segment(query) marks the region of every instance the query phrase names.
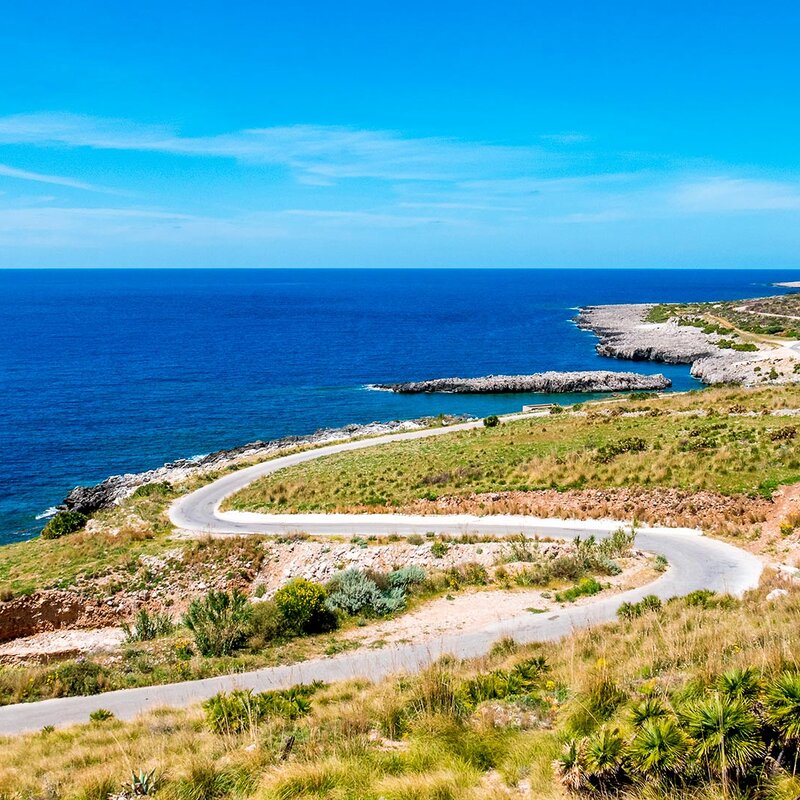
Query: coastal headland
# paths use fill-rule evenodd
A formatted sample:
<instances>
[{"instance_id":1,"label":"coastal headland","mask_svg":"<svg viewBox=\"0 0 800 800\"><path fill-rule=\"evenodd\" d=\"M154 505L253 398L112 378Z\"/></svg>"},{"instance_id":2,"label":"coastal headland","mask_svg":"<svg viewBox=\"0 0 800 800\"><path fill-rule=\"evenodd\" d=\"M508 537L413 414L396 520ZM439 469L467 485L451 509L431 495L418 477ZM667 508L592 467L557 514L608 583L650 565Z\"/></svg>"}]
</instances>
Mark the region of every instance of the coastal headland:
<instances>
[{"instance_id":1,"label":"coastal headland","mask_svg":"<svg viewBox=\"0 0 800 800\"><path fill-rule=\"evenodd\" d=\"M789 295L721 303L668 304L641 304L590 306L581 308L576 320L578 326L595 334L599 340L595 348L601 356L634 361L652 361L669 364L691 364L691 375L706 384L737 384L747 386L800 383L800 345L798 341L800 314L798 295Z\"/></svg>"}]
</instances>

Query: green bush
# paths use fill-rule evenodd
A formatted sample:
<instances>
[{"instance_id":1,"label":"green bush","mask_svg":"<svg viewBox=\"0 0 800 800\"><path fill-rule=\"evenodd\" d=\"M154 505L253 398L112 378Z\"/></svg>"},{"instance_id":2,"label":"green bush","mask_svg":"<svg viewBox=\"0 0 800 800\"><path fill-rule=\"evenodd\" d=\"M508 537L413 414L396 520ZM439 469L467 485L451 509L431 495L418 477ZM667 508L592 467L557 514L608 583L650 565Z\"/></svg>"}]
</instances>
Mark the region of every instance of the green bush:
<instances>
[{"instance_id":1,"label":"green bush","mask_svg":"<svg viewBox=\"0 0 800 800\"><path fill-rule=\"evenodd\" d=\"M391 572L388 577L389 584L391 588L398 588L407 591L413 586L423 583L427 577L424 569L415 565L410 565Z\"/></svg>"},{"instance_id":2,"label":"green bush","mask_svg":"<svg viewBox=\"0 0 800 800\"><path fill-rule=\"evenodd\" d=\"M93 711L88 715L91 722L100 723L113 719L114 715L109 709L100 708Z\"/></svg>"},{"instance_id":3,"label":"green bush","mask_svg":"<svg viewBox=\"0 0 800 800\"><path fill-rule=\"evenodd\" d=\"M633 729L624 735L606 728L597 731L597 725L611 717L626 697L618 691L598 691L602 682L576 699L578 725L571 724L572 731L582 737L568 741L563 756L555 765L557 774L566 788L589 797L619 796L622 787L629 789L625 796L640 797L646 788L657 787L659 797L706 797L722 784L722 797L773 797L776 777L796 778L800 770L800 673L786 670L769 680L753 667L731 670L712 681L713 688L687 685L669 699L651 695L635 702L629 711ZM599 703L601 694L608 698Z\"/></svg>"},{"instance_id":4,"label":"green bush","mask_svg":"<svg viewBox=\"0 0 800 800\"><path fill-rule=\"evenodd\" d=\"M499 417L496 415L490 415L483 419L483 425L487 428L492 428L498 426L500 423Z\"/></svg>"},{"instance_id":5,"label":"green bush","mask_svg":"<svg viewBox=\"0 0 800 800\"><path fill-rule=\"evenodd\" d=\"M638 602L634 603L626 602L622 603L617 611L617 616L621 619L634 619L640 617L648 612L660 610L662 606L661 600L656 595L647 595Z\"/></svg>"},{"instance_id":6,"label":"green bush","mask_svg":"<svg viewBox=\"0 0 800 800\"><path fill-rule=\"evenodd\" d=\"M400 586L390 587L383 592L372 577L356 569L348 569L332 579L329 585L328 608L334 611L340 610L350 615L364 614L381 616L401 610L405 605L405 589Z\"/></svg>"},{"instance_id":7,"label":"green bush","mask_svg":"<svg viewBox=\"0 0 800 800\"><path fill-rule=\"evenodd\" d=\"M244 643L248 633L250 609L247 599L237 588L230 593L212 590L202 599L198 598L192 601L184 618L184 623L194 635L195 642L200 653L205 656L226 656Z\"/></svg>"},{"instance_id":8,"label":"green bush","mask_svg":"<svg viewBox=\"0 0 800 800\"><path fill-rule=\"evenodd\" d=\"M642 437L628 437L613 442L609 442L597 448L595 456L595 460L600 463L609 463L619 455L631 452L641 452L647 449L647 443Z\"/></svg>"},{"instance_id":9,"label":"green bush","mask_svg":"<svg viewBox=\"0 0 800 800\"><path fill-rule=\"evenodd\" d=\"M48 521L41 533L42 538L47 539L55 539L75 532L83 528L88 520L86 515L76 511L60 511Z\"/></svg>"},{"instance_id":10,"label":"green bush","mask_svg":"<svg viewBox=\"0 0 800 800\"><path fill-rule=\"evenodd\" d=\"M431 548L431 554L436 558L443 558L449 550L449 546L445 541L437 540L432 543Z\"/></svg>"},{"instance_id":11,"label":"green bush","mask_svg":"<svg viewBox=\"0 0 800 800\"><path fill-rule=\"evenodd\" d=\"M295 578L277 591L274 599L288 631L298 634L321 632L335 629L337 625L336 615L326 606L327 595L323 586L302 578Z\"/></svg>"},{"instance_id":12,"label":"green bush","mask_svg":"<svg viewBox=\"0 0 800 800\"><path fill-rule=\"evenodd\" d=\"M131 496L132 498L155 497L168 497L173 491L173 486L168 482L156 482L154 483L147 483L140 486L135 489Z\"/></svg>"},{"instance_id":13,"label":"green bush","mask_svg":"<svg viewBox=\"0 0 800 800\"><path fill-rule=\"evenodd\" d=\"M234 690L229 693L219 693L203 703L207 723L213 732L221 734L240 733L253 728L269 717L279 717L286 720L293 720L310 712L310 703L309 698L322 684L316 683L309 685L299 685L287 690L277 690L254 694L251 690Z\"/></svg>"},{"instance_id":14,"label":"green bush","mask_svg":"<svg viewBox=\"0 0 800 800\"><path fill-rule=\"evenodd\" d=\"M286 633L286 623L282 614L276 603L272 600L265 600L251 604L249 620L249 646L254 650L262 649L265 644L279 638Z\"/></svg>"},{"instance_id":15,"label":"green bush","mask_svg":"<svg viewBox=\"0 0 800 800\"><path fill-rule=\"evenodd\" d=\"M162 636L169 635L174 629L174 624L171 618L166 613L157 613L152 615L142 607L137 614L133 626L127 623L122 624L123 631L128 642L153 640Z\"/></svg>"},{"instance_id":16,"label":"green bush","mask_svg":"<svg viewBox=\"0 0 800 800\"><path fill-rule=\"evenodd\" d=\"M46 673L44 677L45 682L49 685L54 696L90 695L97 694L104 690L107 685L106 675L101 665L91 661L77 660L72 662L68 662Z\"/></svg>"}]
</instances>

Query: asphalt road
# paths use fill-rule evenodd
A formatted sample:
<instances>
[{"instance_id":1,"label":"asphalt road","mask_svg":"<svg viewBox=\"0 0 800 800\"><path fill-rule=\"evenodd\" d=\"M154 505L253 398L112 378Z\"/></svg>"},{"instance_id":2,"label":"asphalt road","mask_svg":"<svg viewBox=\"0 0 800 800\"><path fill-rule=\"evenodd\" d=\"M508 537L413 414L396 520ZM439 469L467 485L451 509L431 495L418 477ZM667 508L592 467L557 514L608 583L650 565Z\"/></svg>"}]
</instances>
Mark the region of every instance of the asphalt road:
<instances>
[{"instance_id":1,"label":"asphalt road","mask_svg":"<svg viewBox=\"0 0 800 800\"><path fill-rule=\"evenodd\" d=\"M511 636L519 642L556 640L575 630L614 619L618 606L625 601L635 601L650 593L665 599L701 588L738 594L758 584L762 562L743 550L686 529L646 528L637 530L637 547L666 557L670 568L654 582L630 591L559 608L551 613L517 615L474 632L453 634L422 643L387 646L383 649L358 651L309 660L298 664L169 685L115 691L96 696L63 698L0 708L0 733L8 734L39 729L46 725L62 726L86 721L93 710L104 707L122 719L131 719L147 709L162 706L185 706L234 688L249 688L259 691L315 680L334 681L358 677L378 679L394 672L418 670L446 652L463 658L482 655L502 636ZM174 524L182 529L215 535L272 534L302 530L317 536L348 534L409 534L422 532L496 534L519 533L564 538L593 534L602 536L619 526L619 522L544 520L520 516L489 517L451 516L419 517L395 515L262 515L218 511L222 500L254 480L288 466L337 453L398 441L446 434L454 430L476 427L481 423L468 423L456 426L341 443L282 457L232 473L176 501L169 514ZM476 602L492 602L490 593L483 598L476 594Z\"/></svg>"}]
</instances>

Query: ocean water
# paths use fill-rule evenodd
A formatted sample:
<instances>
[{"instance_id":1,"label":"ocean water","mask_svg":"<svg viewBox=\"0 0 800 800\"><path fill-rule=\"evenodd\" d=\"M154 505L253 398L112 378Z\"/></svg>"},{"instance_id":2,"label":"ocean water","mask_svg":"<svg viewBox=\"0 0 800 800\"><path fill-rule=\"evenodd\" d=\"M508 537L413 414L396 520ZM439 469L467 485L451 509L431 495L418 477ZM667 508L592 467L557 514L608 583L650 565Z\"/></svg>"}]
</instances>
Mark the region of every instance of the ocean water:
<instances>
[{"instance_id":1,"label":"ocean water","mask_svg":"<svg viewBox=\"0 0 800 800\"><path fill-rule=\"evenodd\" d=\"M524 402L574 398L533 396L398 395L364 389L364 384L438 377L602 368L667 373L678 390L695 386L687 368L609 360L596 356L593 336L576 328L571 320L578 305L603 303L729 299L777 293L772 282L799 278L791 271L507 270L10 270L0 272L0 543L32 536L43 524L35 517L60 501L75 484L96 482L113 473L145 470L169 461L243 443L351 423L449 413L487 414L518 410Z\"/></svg>"}]
</instances>

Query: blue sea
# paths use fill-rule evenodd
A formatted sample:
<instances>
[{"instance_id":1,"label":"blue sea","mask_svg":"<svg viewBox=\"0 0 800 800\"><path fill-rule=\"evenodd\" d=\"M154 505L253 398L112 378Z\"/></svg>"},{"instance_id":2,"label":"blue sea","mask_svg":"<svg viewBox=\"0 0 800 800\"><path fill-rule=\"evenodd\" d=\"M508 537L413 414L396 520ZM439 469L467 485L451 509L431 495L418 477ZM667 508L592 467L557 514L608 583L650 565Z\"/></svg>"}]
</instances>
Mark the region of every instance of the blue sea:
<instances>
[{"instance_id":1,"label":"blue sea","mask_svg":"<svg viewBox=\"0 0 800 800\"><path fill-rule=\"evenodd\" d=\"M595 337L572 324L575 308L583 304L728 299L777 293L773 281L798 279L797 271L633 270L0 270L0 543L35 535L43 523L37 517L60 501L74 485L96 483L111 474L149 469L168 461L262 439L309 433L321 427L448 413L486 414L518 410L525 401L572 401L574 397L427 395L400 395L364 389L366 384L438 377L602 368L667 373L677 391L695 386L687 368L601 359L594 351Z\"/></svg>"}]
</instances>

